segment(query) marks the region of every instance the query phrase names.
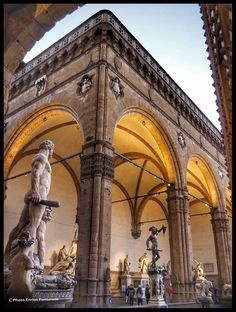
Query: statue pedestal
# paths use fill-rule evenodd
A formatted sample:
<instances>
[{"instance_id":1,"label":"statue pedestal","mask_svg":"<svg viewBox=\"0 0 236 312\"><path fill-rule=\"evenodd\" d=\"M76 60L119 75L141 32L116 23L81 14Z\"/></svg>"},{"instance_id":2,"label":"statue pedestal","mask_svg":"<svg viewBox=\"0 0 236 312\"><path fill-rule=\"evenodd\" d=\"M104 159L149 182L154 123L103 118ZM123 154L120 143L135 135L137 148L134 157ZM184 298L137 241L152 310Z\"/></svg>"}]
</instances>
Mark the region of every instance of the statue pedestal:
<instances>
[{"instance_id":1,"label":"statue pedestal","mask_svg":"<svg viewBox=\"0 0 236 312\"><path fill-rule=\"evenodd\" d=\"M124 274L120 276L121 286L121 292L124 293L126 292L126 288L132 283L131 277L132 276L128 274Z\"/></svg>"},{"instance_id":2,"label":"statue pedestal","mask_svg":"<svg viewBox=\"0 0 236 312\"><path fill-rule=\"evenodd\" d=\"M134 273L136 274L132 276L133 283L135 290L135 292L140 284L141 286L143 291L143 295L142 298L145 299L145 288L146 284L150 284L150 279L148 274L144 273L143 273L137 272L139 273Z\"/></svg>"},{"instance_id":3,"label":"statue pedestal","mask_svg":"<svg viewBox=\"0 0 236 312\"><path fill-rule=\"evenodd\" d=\"M155 268L150 268L148 273L150 278L150 296L151 294L150 300L149 302L157 305L157 308L166 308L168 307L164 299L164 280L163 282L164 273L162 269L162 267L153 267Z\"/></svg>"}]
</instances>

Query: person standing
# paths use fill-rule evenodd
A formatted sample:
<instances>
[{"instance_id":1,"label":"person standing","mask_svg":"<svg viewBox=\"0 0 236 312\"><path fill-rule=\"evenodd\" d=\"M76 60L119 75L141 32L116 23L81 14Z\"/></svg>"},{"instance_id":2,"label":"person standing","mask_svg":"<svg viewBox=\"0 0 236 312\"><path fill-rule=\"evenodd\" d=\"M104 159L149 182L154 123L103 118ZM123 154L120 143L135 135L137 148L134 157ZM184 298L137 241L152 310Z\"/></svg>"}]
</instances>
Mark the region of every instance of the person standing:
<instances>
[{"instance_id":1,"label":"person standing","mask_svg":"<svg viewBox=\"0 0 236 312\"><path fill-rule=\"evenodd\" d=\"M145 289L145 294L146 302L148 305L150 298L150 288L148 283L147 282Z\"/></svg>"},{"instance_id":2,"label":"person standing","mask_svg":"<svg viewBox=\"0 0 236 312\"><path fill-rule=\"evenodd\" d=\"M133 306L134 300L135 290L132 284L131 283L129 287L128 300L131 306Z\"/></svg>"},{"instance_id":3,"label":"person standing","mask_svg":"<svg viewBox=\"0 0 236 312\"><path fill-rule=\"evenodd\" d=\"M141 285L139 285L136 292L137 297L138 305L143 305L143 298L142 300L143 295L143 291Z\"/></svg>"},{"instance_id":4,"label":"person standing","mask_svg":"<svg viewBox=\"0 0 236 312\"><path fill-rule=\"evenodd\" d=\"M125 296L125 303L129 303L129 293L130 287L129 285L126 289Z\"/></svg>"}]
</instances>

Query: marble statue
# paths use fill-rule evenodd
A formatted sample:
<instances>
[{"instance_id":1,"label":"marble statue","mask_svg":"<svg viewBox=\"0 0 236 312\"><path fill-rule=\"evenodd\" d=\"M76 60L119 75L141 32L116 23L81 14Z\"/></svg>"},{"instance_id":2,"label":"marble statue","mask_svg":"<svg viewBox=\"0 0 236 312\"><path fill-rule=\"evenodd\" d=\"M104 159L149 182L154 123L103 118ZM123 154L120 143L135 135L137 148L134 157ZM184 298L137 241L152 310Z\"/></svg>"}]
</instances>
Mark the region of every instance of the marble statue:
<instances>
[{"instance_id":1,"label":"marble statue","mask_svg":"<svg viewBox=\"0 0 236 312\"><path fill-rule=\"evenodd\" d=\"M148 269L148 265L147 254L146 252L139 258L138 262L139 260L138 268L139 266L139 272L142 273L147 273Z\"/></svg>"},{"instance_id":2,"label":"marble statue","mask_svg":"<svg viewBox=\"0 0 236 312\"><path fill-rule=\"evenodd\" d=\"M58 261L55 265L49 272L50 275L54 275L64 273L66 273L73 276L75 275L75 265L77 249L77 242L76 235L77 231L75 231L74 238L73 238L68 254L66 251L65 244L60 250L58 256Z\"/></svg>"},{"instance_id":3,"label":"marble statue","mask_svg":"<svg viewBox=\"0 0 236 312\"><path fill-rule=\"evenodd\" d=\"M129 274L130 272L130 267L131 263L128 258L128 256L127 254L124 260L124 267L123 274Z\"/></svg>"},{"instance_id":4,"label":"marble statue","mask_svg":"<svg viewBox=\"0 0 236 312\"><path fill-rule=\"evenodd\" d=\"M65 260L68 256L67 249L66 251L66 247L64 244L63 247L59 250L57 259L59 263L61 260Z\"/></svg>"},{"instance_id":5,"label":"marble statue","mask_svg":"<svg viewBox=\"0 0 236 312\"><path fill-rule=\"evenodd\" d=\"M63 273L67 273L73 275L75 274L75 258L68 256L66 258L61 260L55 264L55 265L49 272L50 275L60 274Z\"/></svg>"},{"instance_id":6,"label":"marble statue","mask_svg":"<svg viewBox=\"0 0 236 312\"><path fill-rule=\"evenodd\" d=\"M194 273L194 278L196 281L201 280L205 280L205 274L202 267L202 263L195 260L193 261L197 264L196 265L193 269Z\"/></svg>"},{"instance_id":7,"label":"marble statue","mask_svg":"<svg viewBox=\"0 0 236 312\"><path fill-rule=\"evenodd\" d=\"M40 204L41 200L47 200L47 196L49 192L51 183L51 167L48 159L52 157L54 146L53 141L46 140L41 143L39 147L39 151L34 155L31 165L31 186L30 190L26 193L24 199L25 205L23 209L18 223L16 227L10 233L8 242L6 247L4 256L5 264L9 264L9 259L12 248L12 244L16 241L22 230L29 231L31 237L34 238L34 242L35 242L37 238L37 234L41 245L41 249L39 257L41 258L41 262L43 265L44 247L44 243L42 244L43 241L41 235L43 231L42 227L45 226L41 223L45 210L45 205ZM34 244L32 243L30 253L33 261Z\"/></svg>"},{"instance_id":8,"label":"marble statue","mask_svg":"<svg viewBox=\"0 0 236 312\"><path fill-rule=\"evenodd\" d=\"M11 262L11 270L12 272L11 281L7 291L7 298L32 298L33 288L32 280L33 270L37 270L38 268L35 263L29 255L29 252L35 240L28 231L22 231L18 239L17 239L19 247L19 251L17 253L13 258Z\"/></svg>"}]
</instances>

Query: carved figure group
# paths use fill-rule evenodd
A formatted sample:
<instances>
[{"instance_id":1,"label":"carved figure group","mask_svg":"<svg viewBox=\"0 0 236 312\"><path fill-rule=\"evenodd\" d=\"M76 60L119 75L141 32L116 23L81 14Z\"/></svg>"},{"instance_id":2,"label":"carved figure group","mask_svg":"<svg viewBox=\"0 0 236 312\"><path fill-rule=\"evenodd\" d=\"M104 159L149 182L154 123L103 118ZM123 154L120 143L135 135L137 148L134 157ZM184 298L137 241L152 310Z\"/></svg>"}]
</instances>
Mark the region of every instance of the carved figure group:
<instances>
[{"instance_id":1,"label":"carved figure group","mask_svg":"<svg viewBox=\"0 0 236 312\"><path fill-rule=\"evenodd\" d=\"M75 273L75 264L77 248L77 239L75 239L76 235L76 233L75 232L74 238L71 244L71 246L68 253L67 253L65 244L59 251L58 256L58 261L52 269L50 270L49 274L54 275L64 273L66 273L70 275L74 275Z\"/></svg>"},{"instance_id":2,"label":"carved figure group","mask_svg":"<svg viewBox=\"0 0 236 312\"><path fill-rule=\"evenodd\" d=\"M197 264L196 265L193 269L194 273L194 278L196 281L199 280L205 280L205 274L202 267L202 263L195 260L193 261Z\"/></svg>"},{"instance_id":3,"label":"carved figure group","mask_svg":"<svg viewBox=\"0 0 236 312\"><path fill-rule=\"evenodd\" d=\"M48 220L49 216L44 215L45 211L45 205L40 204L40 200L46 200L50 189L51 181L51 167L49 161L53 154L54 146L53 142L49 140L45 140L40 144L38 153L36 153L32 160L31 169L31 188L25 195L24 200L25 204L18 223L16 227L11 231L5 251L5 263L10 267L11 252L14 247L14 242L19 236L23 230L28 232L35 242L38 237L38 252L41 265L43 266L43 260L45 252L45 246L44 235L46 227L46 223ZM29 251L29 255L33 261L33 256L34 250L34 242Z\"/></svg>"},{"instance_id":4,"label":"carved figure group","mask_svg":"<svg viewBox=\"0 0 236 312\"><path fill-rule=\"evenodd\" d=\"M28 231L22 231L17 240L17 243L19 247L19 251L13 258L11 264L11 269L12 273L11 282L8 288L7 293L7 298L31 298L33 289L32 279L33 269L37 269L33 260L29 255L30 250L32 245L35 241Z\"/></svg>"}]
</instances>

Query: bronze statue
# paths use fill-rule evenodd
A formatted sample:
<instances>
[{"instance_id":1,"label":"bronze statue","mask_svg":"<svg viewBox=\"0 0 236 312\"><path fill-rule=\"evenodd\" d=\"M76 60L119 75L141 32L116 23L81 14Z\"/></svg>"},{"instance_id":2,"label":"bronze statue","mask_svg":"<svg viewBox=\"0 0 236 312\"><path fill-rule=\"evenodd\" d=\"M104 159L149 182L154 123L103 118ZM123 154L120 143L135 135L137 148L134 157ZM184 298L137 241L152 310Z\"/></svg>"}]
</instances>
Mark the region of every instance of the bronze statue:
<instances>
[{"instance_id":1,"label":"bronze statue","mask_svg":"<svg viewBox=\"0 0 236 312\"><path fill-rule=\"evenodd\" d=\"M149 230L150 232L151 230L151 234L149 237L146 242L147 250L151 250L152 252L152 267L156 267L156 262L160 257L159 251L163 251L158 249L158 245L157 236L159 232L163 231L163 235L164 234L167 228L163 224L162 226L158 231L158 228L154 226L150 227ZM150 249L149 247L149 240L152 244Z\"/></svg>"}]
</instances>

